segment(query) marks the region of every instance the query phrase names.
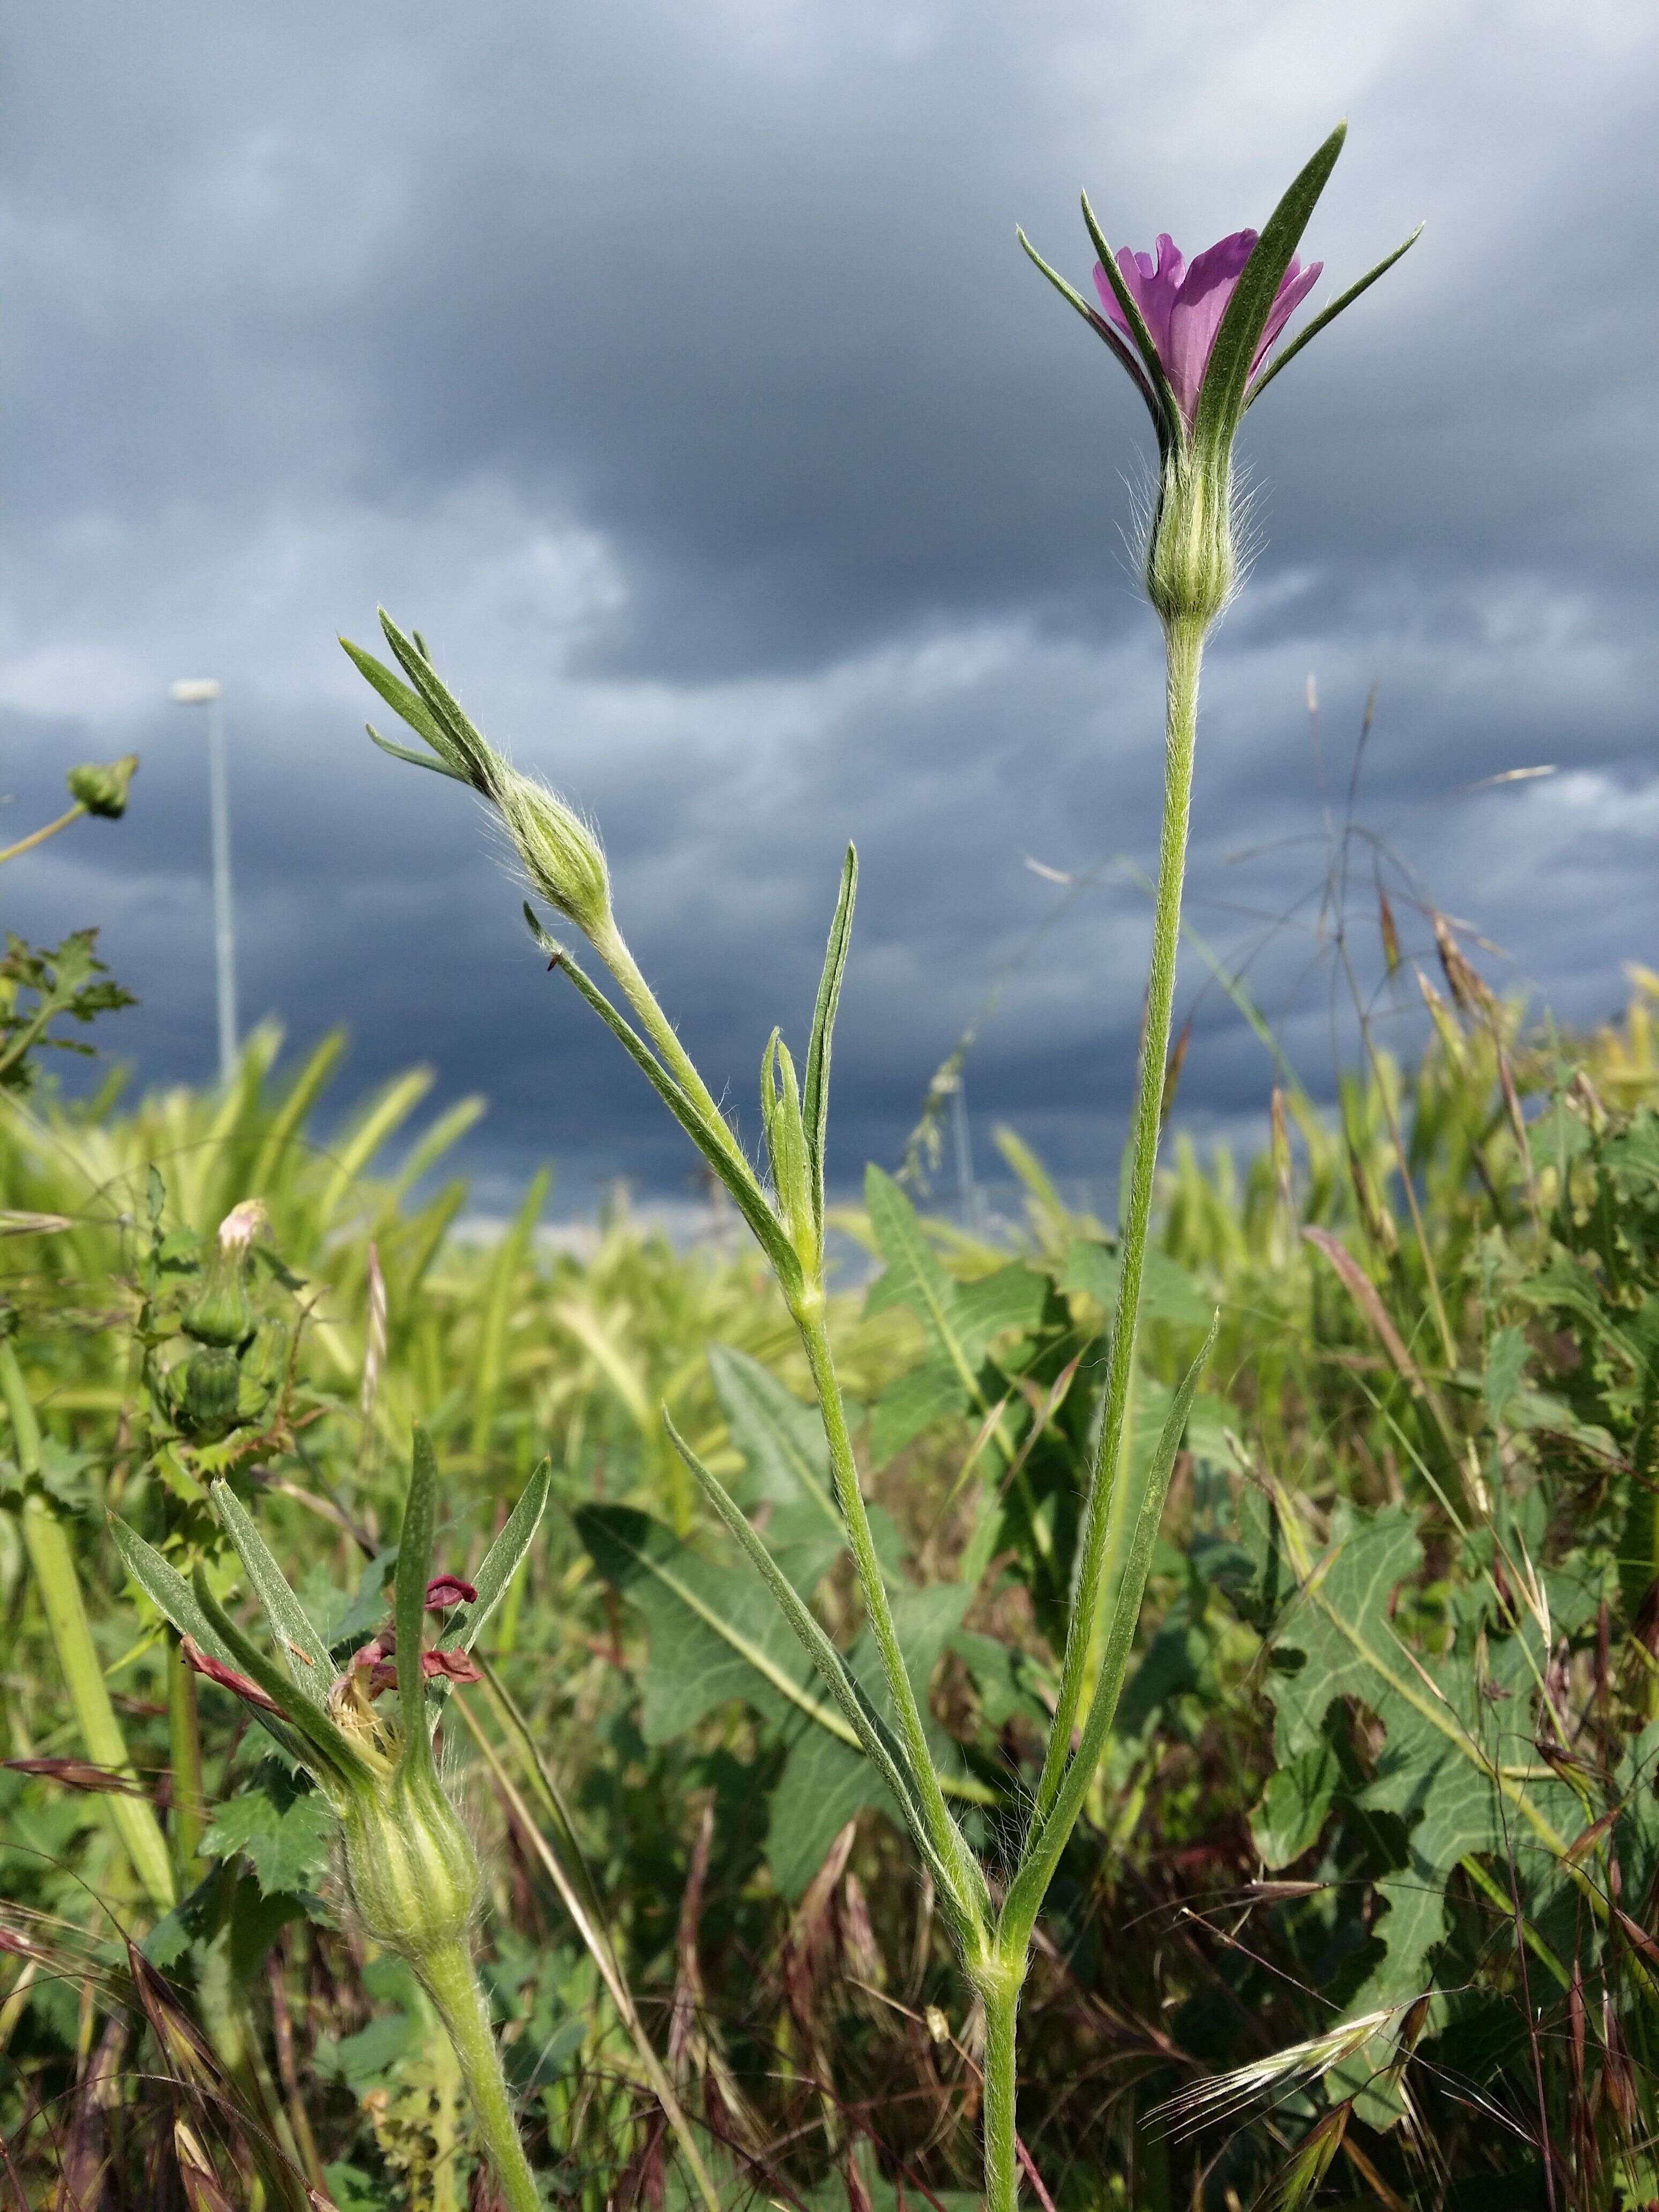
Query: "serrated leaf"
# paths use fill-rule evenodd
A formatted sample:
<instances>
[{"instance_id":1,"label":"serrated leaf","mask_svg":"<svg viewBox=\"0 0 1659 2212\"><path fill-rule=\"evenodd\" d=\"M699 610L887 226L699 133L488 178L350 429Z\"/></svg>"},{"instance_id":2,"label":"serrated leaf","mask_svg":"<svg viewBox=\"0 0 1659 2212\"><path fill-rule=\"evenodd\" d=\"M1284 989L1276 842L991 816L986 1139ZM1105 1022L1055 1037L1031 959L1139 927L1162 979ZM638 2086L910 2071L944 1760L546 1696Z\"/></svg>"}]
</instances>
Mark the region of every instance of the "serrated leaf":
<instances>
[{"instance_id":1,"label":"serrated leaf","mask_svg":"<svg viewBox=\"0 0 1659 2212\"><path fill-rule=\"evenodd\" d=\"M1351 1697L1376 1718L1386 1734L1372 1780L1358 1796L1362 1807L1397 1814L1406 1825L1409 1863L1377 1884L1390 1909L1372 1931L1386 1954L1347 2004L1353 2014L1410 1996L1431 1984L1430 1958L1445 1934L1445 1886L1455 1868L1473 1854L1516 1863L1528 1887L1553 1865L1583 1823L1576 1794L1540 1762L1532 1743L1534 1688L1542 1662L1532 1623L1486 1647L1486 1674L1479 1676L1468 1638L1425 1667L1396 1633L1389 1607L1395 1592L1417 1572L1423 1554L1413 1515L1406 1507L1394 1507L1365 1517L1339 1508L1326 1554L1304 1571L1270 1643L1273 1661L1261 1680L1274 1710L1274 1748L1282 1769L1320 1748L1332 1705Z\"/></svg>"},{"instance_id":2,"label":"serrated leaf","mask_svg":"<svg viewBox=\"0 0 1659 2212\"><path fill-rule=\"evenodd\" d=\"M280 1809L264 1791L252 1788L218 1807L201 1843L204 1854L221 1858L245 1856L252 1865L261 1892L266 1898L313 1887L312 1879L325 1869L337 1823L325 1800L314 1792L300 1796Z\"/></svg>"}]
</instances>

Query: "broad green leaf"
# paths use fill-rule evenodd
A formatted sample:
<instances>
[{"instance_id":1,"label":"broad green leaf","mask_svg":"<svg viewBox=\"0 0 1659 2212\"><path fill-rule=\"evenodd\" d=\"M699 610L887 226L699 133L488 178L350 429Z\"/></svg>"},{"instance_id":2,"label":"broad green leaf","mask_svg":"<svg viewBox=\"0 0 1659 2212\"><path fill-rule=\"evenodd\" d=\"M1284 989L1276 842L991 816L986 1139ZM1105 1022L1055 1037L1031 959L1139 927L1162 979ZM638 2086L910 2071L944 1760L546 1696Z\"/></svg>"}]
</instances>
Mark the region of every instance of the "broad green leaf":
<instances>
[{"instance_id":1,"label":"broad green leaf","mask_svg":"<svg viewBox=\"0 0 1659 2212\"><path fill-rule=\"evenodd\" d=\"M818 1507L839 1538L844 1527L832 1496L829 1450L818 1411L796 1399L774 1375L746 1353L717 1344L708 1353L711 1375L735 1445L744 1455L753 1498L784 1506L808 1500Z\"/></svg>"},{"instance_id":2,"label":"broad green leaf","mask_svg":"<svg viewBox=\"0 0 1659 2212\"><path fill-rule=\"evenodd\" d=\"M1529 1350L1523 1330L1511 1325L1498 1329L1487 1351L1482 1389L1489 1419L1495 1425L1502 1421L1527 1364Z\"/></svg>"},{"instance_id":3,"label":"broad green leaf","mask_svg":"<svg viewBox=\"0 0 1659 2212\"><path fill-rule=\"evenodd\" d=\"M1190 1274L1166 1254L1153 1247L1145 1255L1139 1314L1142 1322L1160 1320L1207 1329L1215 1312L1216 1300L1207 1297ZM1083 1293L1104 1309L1109 1316L1115 1309L1120 1271L1119 1254L1115 1249L1092 1239L1078 1239L1071 1244L1059 1285L1063 1291Z\"/></svg>"},{"instance_id":4,"label":"broad green leaf","mask_svg":"<svg viewBox=\"0 0 1659 2212\"><path fill-rule=\"evenodd\" d=\"M1340 1768L1330 1741L1322 1740L1310 1746L1271 1777L1250 1819L1250 1836L1266 1867L1274 1870L1290 1864L1317 1843L1340 1783Z\"/></svg>"},{"instance_id":5,"label":"broad green leaf","mask_svg":"<svg viewBox=\"0 0 1659 2212\"><path fill-rule=\"evenodd\" d=\"M766 1589L746 1571L704 1558L651 1517L628 1507L589 1504L574 1516L578 1533L603 1577L639 1610L647 1630L650 1648L641 1681L643 1735L650 1744L672 1741L729 1699L746 1702L775 1726L793 1718L808 1720L844 1743L856 1745L856 1735L832 1703ZM827 1552L819 1557L817 1579L828 1563Z\"/></svg>"},{"instance_id":6,"label":"broad green leaf","mask_svg":"<svg viewBox=\"0 0 1659 2212\"><path fill-rule=\"evenodd\" d=\"M1397 1814L1407 1826L1407 1865L1377 1885L1389 1908L1373 1929L1386 1954L1346 2004L1354 2014L1409 1996L1431 1985L1432 1954L1445 1934L1444 1890L1454 1869L1473 1854L1516 1864L1526 1888L1536 1884L1583 1825L1579 1799L1540 1759L1533 1745L1536 1674L1542 1659L1535 1625L1480 1643L1484 1674L1477 1672L1476 1622L1462 1628L1454 1648L1425 1662L1407 1649L1390 1617L1393 1595L1418 1571L1423 1554L1413 1515L1403 1506L1362 1517L1339 1507L1326 1554L1303 1571L1274 1633L1262 1688L1274 1708L1274 1747L1281 1771L1321 1753L1328 1714L1338 1699L1354 1698L1386 1731L1373 1779L1359 1796L1364 1808Z\"/></svg>"},{"instance_id":7,"label":"broad green leaf","mask_svg":"<svg viewBox=\"0 0 1659 2212\"><path fill-rule=\"evenodd\" d=\"M936 1419L968 1413L972 1403L956 1368L944 1358L935 1357L888 1384L872 1410L870 1451L876 1468L883 1468Z\"/></svg>"},{"instance_id":8,"label":"broad green leaf","mask_svg":"<svg viewBox=\"0 0 1659 2212\"><path fill-rule=\"evenodd\" d=\"M225 1480L212 1484L210 1495L216 1513L228 1533L273 1630L285 1667L300 1689L315 1705L323 1705L335 1672L327 1646L300 1603L253 1521Z\"/></svg>"},{"instance_id":9,"label":"broad green leaf","mask_svg":"<svg viewBox=\"0 0 1659 2212\"><path fill-rule=\"evenodd\" d=\"M872 1228L886 1264L885 1273L872 1284L866 1296L866 1310L873 1314L901 1304L907 1306L921 1318L936 1349L952 1364L969 1395L976 1395L975 1362L963 1343L955 1316L955 1287L929 1243L911 1202L895 1180L872 1164L866 1172L866 1201Z\"/></svg>"}]
</instances>

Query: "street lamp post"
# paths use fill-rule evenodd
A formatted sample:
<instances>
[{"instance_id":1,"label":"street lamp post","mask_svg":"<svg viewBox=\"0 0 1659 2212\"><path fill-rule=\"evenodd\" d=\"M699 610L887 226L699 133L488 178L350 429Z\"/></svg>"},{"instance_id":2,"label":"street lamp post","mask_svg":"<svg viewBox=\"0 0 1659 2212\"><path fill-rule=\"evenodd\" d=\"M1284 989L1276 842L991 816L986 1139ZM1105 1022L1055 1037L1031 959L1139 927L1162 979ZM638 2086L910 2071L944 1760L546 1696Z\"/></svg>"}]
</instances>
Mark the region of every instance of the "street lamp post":
<instances>
[{"instance_id":1,"label":"street lamp post","mask_svg":"<svg viewBox=\"0 0 1659 2212\"><path fill-rule=\"evenodd\" d=\"M237 1062L237 1006L229 841L229 823L222 684L216 678L198 678L177 681L171 687L171 699L182 705L205 705L209 710L208 730L219 1059L221 1080L228 1085L234 1077Z\"/></svg>"}]
</instances>

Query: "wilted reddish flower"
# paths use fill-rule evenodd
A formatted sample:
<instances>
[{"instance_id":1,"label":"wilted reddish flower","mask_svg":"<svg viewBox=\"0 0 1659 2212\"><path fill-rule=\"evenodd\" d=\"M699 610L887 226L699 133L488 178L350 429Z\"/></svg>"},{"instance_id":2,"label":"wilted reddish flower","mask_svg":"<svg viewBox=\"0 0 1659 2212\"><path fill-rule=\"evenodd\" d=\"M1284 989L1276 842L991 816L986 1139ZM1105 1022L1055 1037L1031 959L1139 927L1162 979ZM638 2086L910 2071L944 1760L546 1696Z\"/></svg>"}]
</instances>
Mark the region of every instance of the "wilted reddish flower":
<instances>
[{"instance_id":1,"label":"wilted reddish flower","mask_svg":"<svg viewBox=\"0 0 1659 2212\"><path fill-rule=\"evenodd\" d=\"M1224 313L1259 238L1256 231L1247 228L1219 240L1188 263L1166 233L1157 239L1157 258L1125 247L1116 254L1116 267L1142 315L1186 424L1192 427L1209 358ZM1249 380L1253 384L1287 320L1322 274L1323 263L1313 262L1304 270L1292 257L1279 288L1252 361ZM1093 277L1105 314L1117 331L1133 342L1133 333L1103 264L1097 263Z\"/></svg>"},{"instance_id":2,"label":"wilted reddish flower","mask_svg":"<svg viewBox=\"0 0 1659 2212\"><path fill-rule=\"evenodd\" d=\"M428 1650L422 1652L422 1673L426 1680L441 1678L461 1684L482 1680L481 1670L468 1655L458 1648L451 1650ZM386 1691L398 1686L396 1658L376 1656L370 1663L368 1696L372 1700ZM362 1663L365 1656L361 1652L354 1664Z\"/></svg>"},{"instance_id":3,"label":"wilted reddish flower","mask_svg":"<svg viewBox=\"0 0 1659 2212\"><path fill-rule=\"evenodd\" d=\"M463 1578L450 1573L442 1573L432 1579L427 1586L424 1603L428 1611L444 1611L460 1603L471 1604L476 1601L477 1595L476 1588Z\"/></svg>"},{"instance_id":4,"label":"wilted reddish flower","mask_svg":"<svg viewBox=\"0 0 1659 2212\"><path fill-rule=\"evenodd\" d=\"M258 1709L276 1714L280 1710L274 1699L252 1680L206 1653L188 1633L180 1639L180 1654L188 1667L234 1692L245 1702Z\"/></svg>"}]
</instances>

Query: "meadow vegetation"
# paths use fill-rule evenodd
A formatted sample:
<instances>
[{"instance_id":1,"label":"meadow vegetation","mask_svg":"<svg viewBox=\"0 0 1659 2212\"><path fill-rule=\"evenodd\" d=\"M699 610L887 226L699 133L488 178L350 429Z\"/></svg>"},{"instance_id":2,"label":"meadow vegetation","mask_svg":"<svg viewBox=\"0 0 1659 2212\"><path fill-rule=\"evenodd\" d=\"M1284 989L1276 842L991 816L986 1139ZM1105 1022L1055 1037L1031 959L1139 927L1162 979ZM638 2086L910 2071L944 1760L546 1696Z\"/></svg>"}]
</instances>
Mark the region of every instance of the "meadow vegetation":
<instances>
[{"instance_id":1,"label":"meadow vegetation","mask_svg":"<svg viewBox=\"0 0 1659 2212\"><path fill-rule=\"evenodd\" d=\"M423 1072L331 1112L338 1040L292 1065L259 1033L229 1095L11 1092L0 1138L12 1416L0 1550L6 1642L1 2014L7 2183L21 2203L490 2203L455 2069L416 1978L353 1924L314 1792L237 1702L189 1671L109 1539L112 1511L238 1604L244 1578L205 1504L205 1483L228 1475L337 1651L386 1618L413 1418L425 1421L445 1476L438 1564L468 1576L544 1455L553 1501L519 1579L486 1631L449 1752L485 1866L483 1967L532 2161L557 2203L696 2201L662 2081L722 2203L975 2202L982 2033L890 1803L665 1440L659 1405L744 1504L857 1666L864 1622L826 1502L827 1462L800 1349L770 1277L715 1243L679 1253L617 1210L583 1257L540 1238L544 1181L497 1239L458 1238L463 1187L440 1178L477 1104L422 1120ZM1241 1162L1176 1138L1162 1177L1132 1423L1142 1453L1218 1305L1220 1334L1188 1424L1118 1725L1038 1929L1018 2118L1030 2199L1066 2206L1640 2204L1655 2193L1650 2061L1659 1963L1659 1559L1654 1437L1659 1208L1659 981L1640 970L1622 1023L1582 1039L1522 1026L1438 922L1437 984L1401 957L1391 915L1388 963L1435 1020L1414 1066L1369 1047L1329 1113L1277 1088L1260 1150ZM993 1870L1041 1756L1116 1258L1111 1228L1073 1212L1011 1132L1024 1213L976 1238L878 1171L841 1224L870 1255L869 1283L834 1294L831 1324L897 1616L951 1799ZM266 1217L247 1252L231 1395L188 1375L221 1221L256 1194ZM72 1560L116 1737L88 1734L26 1522L48 1518Z\"/></svg>"}]
</instances>

